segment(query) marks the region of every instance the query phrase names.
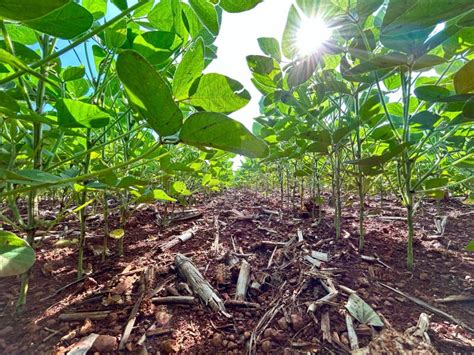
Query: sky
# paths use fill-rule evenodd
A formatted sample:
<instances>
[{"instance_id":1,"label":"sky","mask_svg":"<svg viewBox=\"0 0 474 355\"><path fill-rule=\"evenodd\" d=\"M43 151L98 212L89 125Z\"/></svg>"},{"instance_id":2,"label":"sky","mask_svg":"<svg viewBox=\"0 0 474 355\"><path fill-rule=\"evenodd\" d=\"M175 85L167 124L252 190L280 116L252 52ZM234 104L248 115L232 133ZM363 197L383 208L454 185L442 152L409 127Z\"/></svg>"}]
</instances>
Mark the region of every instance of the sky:
<instances>
[{"instance_id":1,"label":"sky","mask_svg":"<svg viewBox=\"0 0 474 355\"><path fill-rule=\"evenodd\" d=\"M232 78L240 82L250 93L252 98L249 104L240 110L230 115L233 118L243 123L247 128L251 129L253 122L253 118L259 116L259 108L258 103L260 99L261 95L250 81L251 77L251 73L246 62L246 56L253 54L263 54L259 48L257 40L260 37L275 37L280 42L286 21L289 8L294 0L266 0L250 11L236 14L224 12L220 32L215 43L218 48L218 58L213 61L205 71L223 74Z\"/></svg>"}]
</instances>

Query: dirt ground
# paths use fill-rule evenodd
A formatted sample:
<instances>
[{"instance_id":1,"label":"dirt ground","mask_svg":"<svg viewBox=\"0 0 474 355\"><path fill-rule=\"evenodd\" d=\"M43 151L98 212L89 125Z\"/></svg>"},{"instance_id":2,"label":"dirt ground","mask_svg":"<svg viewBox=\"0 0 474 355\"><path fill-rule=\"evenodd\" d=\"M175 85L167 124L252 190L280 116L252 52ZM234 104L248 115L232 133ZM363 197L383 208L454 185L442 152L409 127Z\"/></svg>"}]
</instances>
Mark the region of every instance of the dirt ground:
<instances>
[{"instance_id":1,"label":"dirt ground","mask_svg":"<svg viewBox=\"0 0 474 355\"><path fill-rule=\"evenodd\" d=\"M438 211L434 201L423 204L416 218L415 269L412 274L405 268L406 232L403 208L392 199L381 202L374 198L367 201L366 246L362 255L357 251L358 235L357 202L349 197L343 211L343 230L341 239L335 240L331 208L325 205L320 222L313 220L308 212L280 206L277 196L266 197L248 190L230 190L224 193L196 199L196 203L186 209L195 209L196 218L163 224L163 206L139 206L126 226L124 258L116 255L116 240L109 239L111 255L104 261L88 246L85 262L90 275L82 281L61 289L76 279L76 248L53 248L56 238L44 238L37 250L37 262L33 268L26 309L20 318L13 313L19 287L19 278L0 279L0 354L65 353L75 348L80 340L92 333L102 335L90 352L116 352L134 306L137 314L123 351L131 353L243 353L247 352L296 354L309 351L332 354L350 352L344 308L351 288L387 322L385 327L402 333L416 324L422 311L431 315L428 334L434 348L441 353L473 353L474 336L467 328L474 328L473 302L443 303L439 300L451 295L474 295L474 255L463 250L474 235L474 209L455 199L440 202L439 211L448 217L444 236L436 238L434 219ZM178 252L190 259L226 303L227 317L201 303L158 305L151 297L190 296L188 287L177 274L174 258ZM250 284L245 307L232 305L242 258L250 264ZM87 246L102 245L102 222L99 214L88 219ZM422 300L455 318L451 320L435 315L380 283ZM380 330L355 323L360 348L366 346ZM67 234L69 239L77 235L77 221L72 217L60 223L52 235ZM164 251L163 243L194 227L194 238ZM316 268L303 258L311 251L326 252L330 259ZM308 312L308 305L325 296L328 282L338 291L334 298L316 305L314 312ZM81 320L64 320L69 313L106 311ZM42 213L54 216L56 205L49 202L50 212L45 207ZM111 227L117 227L118 216L111 216ZM178 207L171 216L185 216ZM331 330L321 330L328 321ZM415 349L409 344L401 352ZM298 242L298 229L304 239Z\"/></svg>"}]
</instances>

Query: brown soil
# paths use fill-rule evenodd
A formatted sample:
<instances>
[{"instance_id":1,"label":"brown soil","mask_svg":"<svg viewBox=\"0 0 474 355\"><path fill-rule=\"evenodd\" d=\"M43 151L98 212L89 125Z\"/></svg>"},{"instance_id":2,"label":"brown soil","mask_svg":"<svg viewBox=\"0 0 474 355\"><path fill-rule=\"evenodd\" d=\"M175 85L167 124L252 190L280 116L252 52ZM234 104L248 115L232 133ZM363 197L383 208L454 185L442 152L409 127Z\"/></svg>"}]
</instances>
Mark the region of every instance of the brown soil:
<instances>
[{"instance_id":1,"label":"brown soil","mask_svg":"<svg viewBox=\"0 0 474 355\"><path fill-rule=\"evenodd\" d=\"M147 280L149 291L165 281L163 289L156 296L188 295L174 268L174 255L179 252L189 257L225 301L233 299L240 266L228 266L229 254L244 258L251 264L251 278L263 284L260 291L249 291L247 300L259 304L257 309L227 307L231 319L220 315L204 305L154 305L147 295L141 303L134 327L124 352L138 353L144 351L137 343L150 326L173 329L171 333L147 336L145 347L151 353L176 351L182 353L244 353L251 339L257 352L294 353L305 350L319 351L323 353L343 353L348 346L344 309L348 295L339 289L339 285L351 288L380 314L395 329L402 332L415 325L421 312L431 313L376 282L380 281L420 299L448 313L472 328L474 324L472 302L441 304L436 299L454 295L474 293L474 257L463 249L474 236L474 211L457 200L443 201L439 208L448 219L444 236L435 240L433 219L437 211L434 201L425 203L416 218L415 270L412 274L405 268L406 238L405 221L398 219L386 219L380 216L403 216L404 210L392 200L385 200L381 210L379 201L372 199L367 203L366 246L363 255L378 256L383 263L364 261L357 251L358 235L357 202L344 206L342 238L336 242L331 209L326 207L321 221L317 223L305 212L280 207L278 198L267 197L247 190L231 190L222 194L198 199L194 207L202 213L202 217L165 226L156 224L156 205L136 211L126 227L125 257L110 256L104 262L88 248L85 263L92 274L86 280L73 285L51 297L58 289L75 280L76 250L72 248L52 248L54 238L44 239L37 251L37 263L33 266L27 307L20 318L13 313L19 286L18 278L0 279L0 354L65 353L82 338L91 333L114 336L119 342L131 311L140 296L142 269L147 266L154 269L154 277ZM459 325L433 314L429 334L434 348L443 353L471 353L474 349L474 335ZM320 305L313 314L307 313L307 304L327 295L317 278L322 269L333 281L340 292L331 304ZM58 318L63 313L108 310L110 314L104 320L62 321ZM198 226L194 238L165 252L159 250L160 243L192 227ZM312 273L311 266L302 259L309 249L329 253L330 260ZM88 245L100 245L102 241L101 218L90 218L88 224ZM321 329L321 315L327 311L330 317L331 332L340 338L340 343L323 341ZM303 232L304 242L282 247L263 246L261 241L286 242L297 235L298 228ZM371 330L358 327L359 345L366 346L372 338ZM67 224L69 233L77 229L77 221L69 218L56 228L61 232ZM219 225L219 252L211 250L216 234L216 217ZM272 308L275 312L262 327L261 319ZM117 226L118 216L111 216L111 228ZM112 253L116 250L115 241L109 241ZM281 217L265 210L282 211ZM238 220L239 213L252 219Z\"/></svg>"}]
</instances>

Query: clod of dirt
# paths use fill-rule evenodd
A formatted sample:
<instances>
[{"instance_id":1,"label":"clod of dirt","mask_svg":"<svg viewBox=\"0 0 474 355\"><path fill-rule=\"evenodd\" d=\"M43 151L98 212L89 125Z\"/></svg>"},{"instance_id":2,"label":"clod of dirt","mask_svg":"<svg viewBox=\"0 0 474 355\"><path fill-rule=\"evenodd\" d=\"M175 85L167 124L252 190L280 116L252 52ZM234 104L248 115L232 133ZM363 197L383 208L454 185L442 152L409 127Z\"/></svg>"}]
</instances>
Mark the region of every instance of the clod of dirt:
<instances>
[{"instance_id":1,"label":"clod of dirt","mask_svg":"<svg viewBox=\"0 0 474 355\"><path fill-rule=\"evenodd\" d=\"M430 275L428 273L424 272L421 272L419 276L420 280L425 281L430 279Z\"/></svg>"},{"instance_id":2,"label":"clod of dirt","mask_svg":"<svg viewBox=\"0 0 474 355\"><path fill-rule=\"evenodd\" d=\"M117 340L114 336L106 335L99 335L95 341L93 345L93 350L99 352L111 352L116 350L118 346L118 344Z\"/></svg>"},{"instance_id":3,"label":"clod of dirt","mask_svg":"<svg viewBox=\"0 0 474 355\"><path fill-rule=\"evenodd\" d=\"M290 315L291 324L294 330L297 331L298 331L304 327L304 323L303 319L300 315L296 314L291 314L293 315Z\"/></svg>"},{"instance_id":4,"label":"clod of dirt","mask_svg":"<svg viewBox=\"0 0 474 355\"><path fill-rule=\"evenodd\" d=\"M274 329L270 328L266 328L268 329L265 329L264 334L263 333L265 339L266 338L273 338L274 334L276 333Z\"/></svg>"},{"instance_id":5,"label":"clod of dirt","mask_svg":"<svg viewBox=\"0 0 474 355\"><path fill-rule=\"evenodd\" d=\"M261 348L263 352L268 353L272 350L272 345L271 341L267 340L262 343Z\"/></svg>"},{"instance_id":6,"label":"clod of dirt","mask_svg":"<svg viewBox=\"0 0 474 355\"><path fill-rule=\"evenodd\" d=\"M281 329L286 330L288 329L288 324L285 317L281 317L277 322L278 325Z\"/></svg>"},{"instance_id":7,"label":"clod of dirt","mask_svg":"<svg viewBox=\"0 0 474 355\"><path fill-rule=\"evenodd\" d=\"M5 336L13 331L15 329L11 326L8 326L0 330L0 336Z\"/></svg>"},{"instance_id":8,"label":"clod of dirt","mask_svg":"<svg viewBox=\"0 0 474 355\"><path fill-rule=\"evenodd\" d=\"M160 348L166 353L177 353L179 350L178 345L177 347L176 341L172 339L169 339L162 342L161 341Z\"/></svg>"},{"instance_id":9,"label":"clod of dirt","mask_svg":"<svg viewBox=\"0 0 474 355\"><path fill-rule=\"evenodd\" d=\"M223 338L222 334L216 332L212 338L211 343L214 347L220 347L222 344Z\"/></svg>"}]
</instances>

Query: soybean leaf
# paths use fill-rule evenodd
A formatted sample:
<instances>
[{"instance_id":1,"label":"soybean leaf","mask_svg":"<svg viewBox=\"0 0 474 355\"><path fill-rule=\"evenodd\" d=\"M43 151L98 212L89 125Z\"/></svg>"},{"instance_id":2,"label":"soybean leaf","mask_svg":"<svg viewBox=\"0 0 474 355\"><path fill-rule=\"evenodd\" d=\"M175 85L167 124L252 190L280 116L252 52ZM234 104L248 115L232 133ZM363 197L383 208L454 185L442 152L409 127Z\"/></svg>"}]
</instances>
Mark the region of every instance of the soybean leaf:
<instances>
[{"instance_id":1,"label":"soybean leaf","mask_svg":"<svg viewBox=\"0 0 474 355\"><path fill-rule=\"evenodd\" d=\"M414 92L417 98L421 100L428 101L437 101L439 100L450 96L450 91L447 89L439 86L433 85L423 85L425 86L420 86L416 88Z\"/></svg>"},{"instance_id":2,"label":"soybean leaf","mask_svg":"<svg viewBox=\"0 0 474 355\"><path fill-rule=\"evenodd\" d=\"M173 183L172 187L172 191L176 194L183 196L187 196L191 195L191 192L187 187L185 183L181 181L177 181Z\"/></svg>"},{"instance_id":3,"label":"soybean leaf","mask_svg":"<svg viewBox=\"0 0 474 355\"><path fill-rule=\"evenodd\" d=\"M142 115L153 129L162 136L167 136L172 135L178 131L182 124L182 115L181 111L173 99L167 83L149 62L138 53L132 50L125 50L118 55L116 66L117 74L123 84L131 102Z\"/></svg>"},{"instance_id":4,"label":"soybean leaf","mask_svg":"<svg viewBox=\"0 0 474 355\"><path fill-rule=\"evenodd\" d=\"M155 189L144 194L138 198L136 202L138 203L147 202L152 202L156 200L167 201L172 202L176 202L177 200L171 197L164 191L160 189Z\"/></svg>"},{"instance_id":5,"label":"soybean leaf","mask_svg":"<svg viewBox=\"0 0 474 355\"><path fill-rule=\"evenodd\" d=\"M7 23L5 26L10 37L12 41L20 43L26 45L32 45L36 43L37 39L34 31L31 29L20 24L11 23ZM14 52L18 55L18 53Z\"/></svg>"},{"instance_id":6,"label":"soybean leaf","mask_svg":"<svg viewBox=\"0 0 474 355\"><path fill-rule=\"evenodd\" d=\"M7 0L2 0L0 3L0 17L17 21L26 21L42 17L67 4L70 0Z\"/></svg>"},{"instance_id":7,"label":"soybean leaf","mask_svg":"<svg viewBox=\"0 0 474 355\"><path fill-rule=\"evenodd\" d=\"M281 53L279 43L277 39L270 37L260 37L262 38L258 38L258 43L262 52L278 61L281 61Z\"/></svg>"},{"instance_id":8,"label":"soybean leaf","mask_svg":"<svg viewBox=\"0 0 474 355\"><path fill-rule=\"evenodd\" d=\"M413 116L410 120L411 125L412 124L416 124L419 128L424 129L432 129L436 123L440 120L440 116L436 114L429 111L421 111Z\"/></svg>"},{"instance_id":9,"label":"soybean leaf","mask_svg":"<svg viewBox=\"0 0 474 355\"><path fill-rule=\"evenodd\" d=\"M51 183L51 184L59 182L61 178L57 176L40 170L34 169L26 169L13 172L14 171L8 171L1 169L3 174L8 181L17 184L22 184L31 185L40 184Z\"/></svg>"},{"instance_id":10,"label":"soybean leaf","mask_svg":"<svg viewBox=\"0 0 474 355\"><path fill-rule=\"evenodd\" d=\"M405 143L398 145L394 148L389 150L385 153L380 155L374 155L370 157L364 158L357 160L347 161L347 163L361 166L365 166L372 167L381 165L387 162L394 157L399 154L403 152L407 147L411 145L411 143Z\"/></svg>"},{"instance_id":11,"label":"soybean leaf","mask_svg":"<svg viewBox=\"0 0 474 355\"><path fill-rule=\"evenodd\" d=\"M173 80L173 94L178 101L189 97L189 91L194 81L201 76L204 66L204 47L202 39L198 39L194 45L189 49L187 50L177 68Z\"/></svg>"},{"instance_id":12,"label":"soybean leaf","mask_svg":"<svg viewBox=\"0 0 474 355\"><path fill-rule=\"evenodd\" d=\"M258 5L260 3L264 1L262 0L222 0L219 2L219 6L226 11L231 13L235 13L247 11L252 9Z\"/></svg>"},{"instance_id":13,"label":"soybean leaf","mask_svg":"<svg viewBox=\"0 0 474 355\"><path fill-rule=\"evenodd\" d=\"M239 82L220 74L211 73L209 74L204 74L200 79L196 90L191 96L188 101L189 104L199 107L207 111L215 112L230 113L238 110L246 105L250 100L250 95Z\"/></svg>"},{"instance_id":14,"label":"soybean leaf","mask_svg":"<svg viewBox=\"0 0 474 355\"><path fill-rule=\"evenodd\" d=\"M471 240L466 247L465 250L470 252L474 252L474 240Z\"/></svg>"},{"instance_id":15,"label":"soybean leaf","mask_svg":"<svg viewBox=\"0 0 474 355\"><path fill-rule=\"evenodd\" d=\"M258 157L262 158L268 156L268 148L265 142L255 136L242 124L220 113L200 112L190 116L185 122L179 136L181 141L187 144L199 147L210 147L244 155L254 158Z\"/></svg>"},{"instance_id":16,"label":"soybean leaf","mask_svg":"<svg viewBox=\"0 0 474 355\"><path fill-rule=\"evenodd\" d=\"M468 93L474 91L474 60L471 60L455 73L454 78L454 83L455 89L457 94L463 94Z\"/></svg>"},{"instance_id":17,"label":"soybean leaf","mask_svg":"<svg viewBox=\"0 0 474 355\"><path fill-rule=\"evenodd\" d=\"M384 325L381 319L377 313L361 298L355 294L351 294L345 307L353 317L363 324L370 325L378 327L383 327Z\"/></svg>"},{"instance_id":18,"label":"soybean leaf","mask_svg":"<svg viewBox=\"0 0 474 355\"><path fill-rule=\"evenodd\" d=\"M392 69L401 66L407 65L407 55L397 52L387 54L378 56L373 58L368 61L362 63L346 71L345 74L350 76L363 74L371 72L375 70L384 69Z\"/></svg>"},{"instance_id":19,"label":"soybean leaf","mask_svg":"<svg viewBox=\"0 0 474 355\"><path fill-rule=\"evenodd\" d=\"M19 275L29 270L33 265L35 261L35 252L28 243L13 233L1 230L0 233L0 277L5 277Z\"/></svg>"},{"instance_id":20,"label":"soybean leaf","mask_svg":"<svg viewBox=\"0 0 474 355\"><path fill-rule=\"evenodd\" d=\"M439 23L443 22L474 9L474 2L471 0L446 0L442 1L436 0L390 0L388 4L381 28L383 33L394 35L398 35L408 33L414 31L418 31L435 26Z\"/></svg>"},{"instance_id":21,"label":"soybean leaf","mask_svg":"<svg viewBox=\"0 0 474 355\"><path fill-rule=\"evenodd\" d=\"M313 55L307 57L302 61L298 63L289 70L287 79L289 87L294 87L302 84L306 82L313 74L316 69L318 63L317 61L317 57Z\"/></svg>"},{"instance_id":22,"label":"soybean leaf","mask_svg":"<svg viewBox=\"0 0 474 355\"><path fill-rule=\"evenodd\" d=\"M29 27L38 31L57 37L65 39L72 39L88 30L92 26L93 20L92 14L83 7L73 2L71 2L66 5L40 18L24 22Z\"/></svg>"},{"instance_id":23,"label":"soybean leaf","mask_svg":"<svg viewBox=\"0 0 474 355\"><path fill-rule=\"evenodd\" d=\"M70 66L66 68L65 68L61 74L63 80L65 81L69 81L76 80L82 78L85 74L85 66L81 65L76 67Z\"/></svg>"},{"instance_id":24,"label":"soybean leaf","mask_svg":"<svg viewBox=\"0 0 474 355\"><path fill-rule=\"evenodd\" d=\"M124 18L106 29L104 32L105 43L108 48L117 48L123 46L127 39L127 22Z\"/></svg>"},{"instance_id":25,"label":"soybean leaf","mask_svg":"<svg viewBox=\"0 0 474 355\"><path fill-rule=\"evenodd\" d=\"M100 128L106 126L108 123L110 118L109 114L103 111L95 105L89 104L83 102L70 99L61 99L56 105L56 109L58 113L58 124L63 127L72 128Z\"/></svg>"},{"instance_id":26,"label":"soybean leaf","mask_svg":"<svg viewBox=\"0 0 474 355\"><path fill-rule=\"evenodd\" d=\"M150 31L138 36L134 39L133 48L152 64L155 65L159 65L168 60L175 51L179 49L183 42L179 36L173 32L155 31Z\"/></svg>"},{"instance_id":27,"label":"soybean leaf","mask_svg":"<svg viewBox=\"0 0 474 355\"><path fill-rule=\"evenodd\" d=\"M298 34L299 26L301 22L301 18L295 6L291 5L288 15L286 25L284 30L281 44L283 53L287 58L291 59L296 56L298 50L296 44L296 39Z\"/></svg>"},{"instance_id":28,"label":"soybean leaf","mask_svg":"<svg viewBox=\"0 0 474 355\"><path fill-rule=\"evenodd\" d=\"M82 0L82 4L93 16L95 20L97 20L105 16L105 15L107 11L107 0Z\"/></svg>"},{"instance_id":29,"label":"soybean leaf","mask_svg":"<svg viewBox=\"0 0 474 355\"><path fill-rule=\"evenodd\" d=\"M124 237L125 233L126 232L122 229L116 229L109 232L109 237L115 239L120 239Z\"/></svg>"},{"instance_id":30,"label":"soybean leaf","mask_svg":"<svg viewBox=\"0 0 474 355\"><path fill-rule=\"evenodd\" d=\"M212 34L217 35L219 32L219 21L217 12L213 4L207 0L189 0L189 3L198 16L202 23Z\"/></svg>"},{"instance_id":31,"label":"soybean leaf","mask_svg":"<svg viewBox=\"0 0 474 355\"><path fill-rule=\"evenodd\" d=\"M11 113L15 113L20 111L20 107L15 99L14 99L6 93L4 91L0 91L0 111L5 112Z\"/></svg>"}]
</instances>

